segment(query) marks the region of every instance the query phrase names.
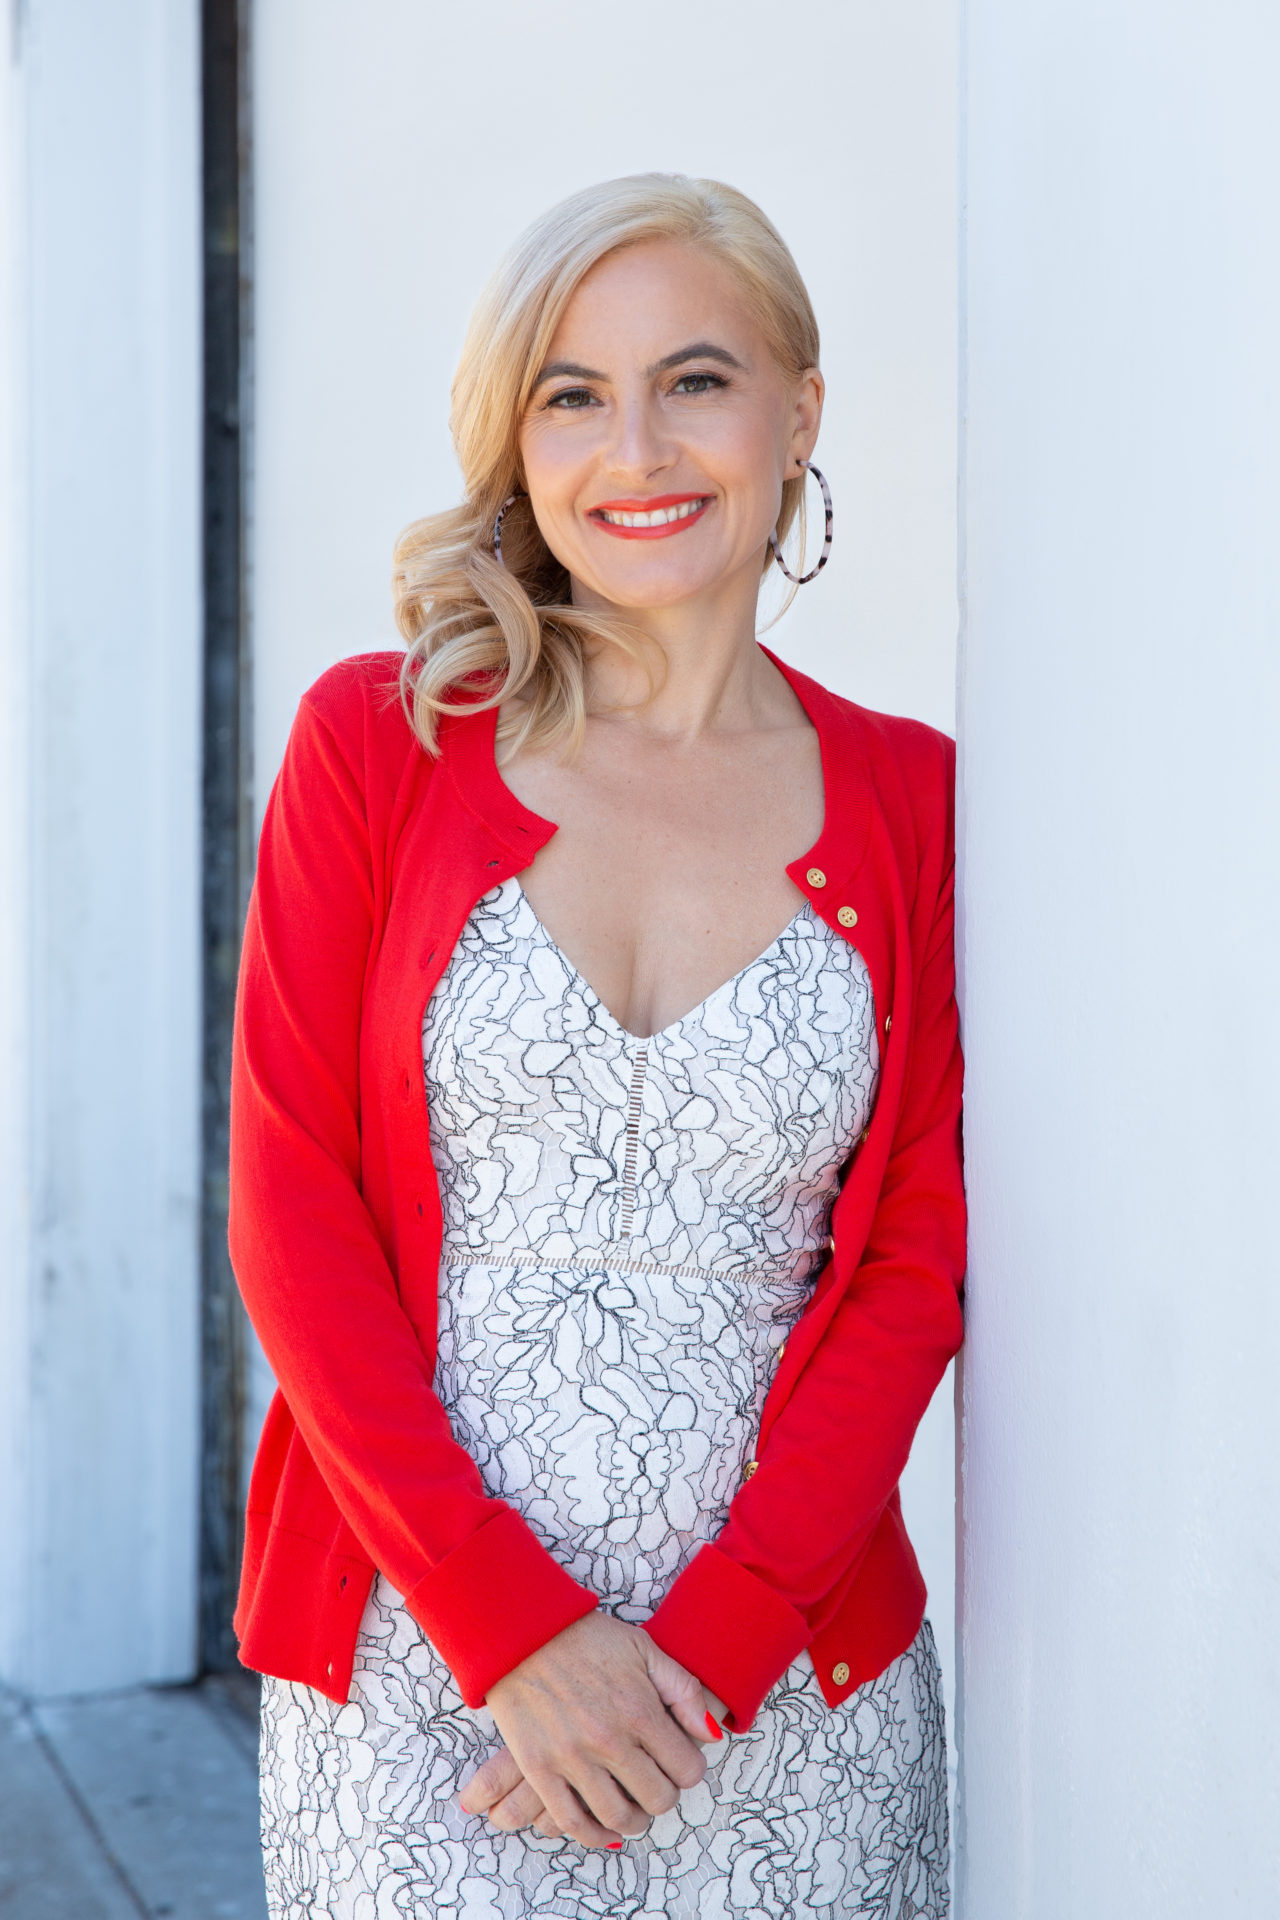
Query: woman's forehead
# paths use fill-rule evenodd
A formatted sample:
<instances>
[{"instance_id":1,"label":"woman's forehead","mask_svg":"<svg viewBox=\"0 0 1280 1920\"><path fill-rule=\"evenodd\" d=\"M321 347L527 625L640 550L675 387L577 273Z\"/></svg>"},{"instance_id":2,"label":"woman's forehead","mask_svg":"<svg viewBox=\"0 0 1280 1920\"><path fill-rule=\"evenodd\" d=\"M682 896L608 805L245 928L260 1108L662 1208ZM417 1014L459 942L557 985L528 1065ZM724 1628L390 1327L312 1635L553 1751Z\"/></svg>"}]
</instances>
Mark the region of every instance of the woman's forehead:
<instances>
[{"instance_id":1,"label":"woman's forehead","mask_svg":"<svg viewBox=\"0 0 1280 1920\"><path fill-rule=\"evenodd\" d=\"M683 243L663 240L639 243L607 255L586 274L563 311L548 350L547 362L569 361L607 376L614 370L599 363L609 348L657 373L663 361L697 343L714 345L740 365L749 364L758 349L761 333L743 298L741 285L730 267L715 253Z\"/></svg>"}]
</instances>

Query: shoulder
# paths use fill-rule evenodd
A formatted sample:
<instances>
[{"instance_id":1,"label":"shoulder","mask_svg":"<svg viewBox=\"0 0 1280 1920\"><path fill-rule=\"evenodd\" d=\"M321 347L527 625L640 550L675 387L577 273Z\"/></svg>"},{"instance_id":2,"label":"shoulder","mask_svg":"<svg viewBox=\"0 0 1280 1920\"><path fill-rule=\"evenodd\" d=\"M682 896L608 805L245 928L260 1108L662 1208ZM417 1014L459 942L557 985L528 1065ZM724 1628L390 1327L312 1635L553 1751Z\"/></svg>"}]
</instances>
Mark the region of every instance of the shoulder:
<instances>
[{"instance_id":1,"label":"shoulder","mask_svg":"<svg viewBox=\"0 0 1280 1920\"><path fill-rule=\"evenodd\" d=\"M401 652L389 650L352 655L327 668L302 696L289 743L288 756L302 775L311 766L341 762L360 787L397 785L409 762L427 759L406 715L400 692Z\"/></svg>"},{"instance_id":2,"label":"shoulder","mask_svg":"<svg viewBox=\"0 0 1280 1920\"><path fill-rule=\"evenodd\" d=\"M836 693L778 661L819 732L824 750L839 760L860 762L876 800L892 825L914 828L913 837L928 836L935 826L948 831L954 812L955 742L948 734L918 719L879 712Z\"/></svg>"},{"instance_id":3,"label":"shoulder","mask_svg":"<svg viewBox=\"0 0 1280 1920\"><path fill-rule=\"evenodd\" d=\"M864 751L872 789L904 882L928 875L940 884L954 862L955 818L955 742L944 732L916 719L882 713L849 703Z\"/></svg>"},{"instance_id":4,"label":"shoulder","mask_svg":"<svg viewBox=\"0 0 1280 1920\"><path fill-rule=\"evenodd\" d=\"M371 730L392 740L404 734L406 747L413 738L400 699L400 671L403 654L388 650L358 654L342 659L324 671L302 696L299 712L324 726L341 742L360 740Z\"/></svg>"},{"instance_id":5,"label":"shoulder","mask_svg":"<svg viewBox=\"0 0 1280 1920\"><path fill-rule=\"evenodd\" d=\"M434 765L411 727L400 696L399 678L402 653L388 650L350 656L329 667L301 696L274 791L292 804L294 818L308 817L322 833L324 822L362 820L372 842L384 839L393 831L394 821L421 791Z\"/></svg>"},{"instance_id":6,"label":"shoulder","mask_svg":"<svg viewBox=\"0 0 1280 1920\"><path fill-rule=\"evenodd\" d=\"M955 741L946 733L918 719L876 711L834 694L828 694L841 710L844 723L859 739L874 767L893 767L909 777L927 780L954 778Z\"/></svg>"},{"instance_id":7,"label":"shoulder","mask_svg":"<svg viewBox=\"0 0 1280 1920\"><path fill-rule=\"evenodd\" d=\"M948 827L954 812L956 749L954 740L939 729L917 719L883 713L843 701L850 711L850 724L856 729L866 756L872 783L883 805L903 805L920 824Z\"/></svg>"}]
</instances>

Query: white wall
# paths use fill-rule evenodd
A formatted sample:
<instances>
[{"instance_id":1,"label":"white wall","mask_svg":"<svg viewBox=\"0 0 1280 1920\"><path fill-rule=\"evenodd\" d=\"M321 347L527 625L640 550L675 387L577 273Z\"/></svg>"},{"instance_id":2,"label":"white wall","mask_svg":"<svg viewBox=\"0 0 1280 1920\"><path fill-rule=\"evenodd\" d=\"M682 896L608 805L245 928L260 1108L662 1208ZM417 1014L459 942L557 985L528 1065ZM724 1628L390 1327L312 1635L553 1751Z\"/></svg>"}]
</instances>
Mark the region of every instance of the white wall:
<instances>
[{"instance_id":1,"label":"white wall","mask_svg":"<svg viewBox=\"0 0 1280 1920\"><path fill-rule=\"evenodd\" d=\"M1274 1206L1280 1157L1280 880L1280 259L1278 251L1280 12L1241 0L1208 9L1179 0L968 0L966 618L961 687L967 1150L973 1222L965 1367L962 1856L963 1920L1253 1920L1280 1912L1280 1314Z\"/></svg>"},{"instance_id":2,"label":"white wall","mask_svg":"<svg viewBox=\"0 0 1280 1920\"><path fill-rule=\"evenodd\" d=\"M33 0L4 10L0 145L0 577L0 1148L0 1679L43 1694L189 1675L194 1657L198 1391L196 1214L199 1093L199 264L197 7L168 0L125 0L97 9Z\"/></svg>"},{"instance_id":3,"label":"white wall","mask_svg":"<svg viewBox=\"0 0 1280 1920\"><path fill-rule=\"evenodd\" d=\"M388 584L392 541L403 523L457 499L459 481L447 432L448 388L471 304L508 241L545 206L591 180L654 167L723 177L755 197L782 228L808 280L823 330L830 403L817 456L834 489L836 525L833 561L771 638L787 657L864 703L953 726L955 624L956 29L950 0L811 0L787 13L761 0L697 0L659 18L573 0L553 4L423 5L417 0L260 0L255 10L256 418L254 649L258 802L261 808L300 692L335 657L394 641ZM949 1665L953 1570L952 1408L949 1384L938 1394L917 1448L905 1500L932 1590L931 1613ZM256 1417L268 1383L258 1372Z\"/></svg>"}]
</instances>

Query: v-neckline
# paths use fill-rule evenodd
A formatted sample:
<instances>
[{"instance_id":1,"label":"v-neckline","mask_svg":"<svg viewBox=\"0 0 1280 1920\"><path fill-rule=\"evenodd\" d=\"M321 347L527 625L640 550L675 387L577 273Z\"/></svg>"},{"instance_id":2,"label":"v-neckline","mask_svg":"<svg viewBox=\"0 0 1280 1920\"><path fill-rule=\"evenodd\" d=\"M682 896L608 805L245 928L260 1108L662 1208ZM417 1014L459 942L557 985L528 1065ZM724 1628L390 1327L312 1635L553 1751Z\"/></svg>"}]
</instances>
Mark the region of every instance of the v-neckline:
<instances>
[{"instance_id":1,"label":"v-neckline","mask_svg":"<svg viewBox=\"0 0 1280 1920\"><path fill-rule=\"evenodd\" d=\"M812 899L812 871L824 875L820 885L831 885L833 911L837 896L834 889L856 871L866 853L871 828L871 785L865 750L849 723L853 714L875 720L817 683L761 644L760 649L788 682L817 733L821 761L824 814L819 836L808 850L786 865L785 872L808 901L816 919L830 925L829 914ZM496 705L447 715L441 725L441 760L465 805L496 835L518 870L528 865L558 830L558 824L528 807L505 782L495 755L498 712Z\"/></svg>"},{"instance_id":2,"label":"v-neckline","mask_svg":"<svg viewBox=\"0 0 1280 1920\"><path fill-rule=\"evenodd\" d=\"M672 1035L696 1016L701 1014L726 992L736 987L745 975L768 958L804 916L816 919L810 901L803 899L793 915L768 945L735 973L674 1021L648 1035L640 1035L627 1028L611 1011L595 989L569 957L539 917L517 875L512 875L511 879L525 908L542 937L581 989L604 1018L626 1042L646 1046Z\"/></svg>"}]
</instances>

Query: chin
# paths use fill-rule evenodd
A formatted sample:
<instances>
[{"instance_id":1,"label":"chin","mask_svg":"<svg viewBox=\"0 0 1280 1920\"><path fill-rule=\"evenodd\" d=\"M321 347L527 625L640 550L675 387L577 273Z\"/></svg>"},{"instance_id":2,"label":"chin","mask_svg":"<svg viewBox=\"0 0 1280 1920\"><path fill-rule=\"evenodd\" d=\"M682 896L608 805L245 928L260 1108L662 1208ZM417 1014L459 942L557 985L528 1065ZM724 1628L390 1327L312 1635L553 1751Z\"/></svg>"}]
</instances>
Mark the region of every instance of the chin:
<instances>
[{"instance_id":1,"label":"chin","mask_svg":"<svg viewBox=\"0 0 1280 1920\"><path fill-rule=\"evenodd\" d=\"M726 576L709 569L690 569L644 568L597 577L591 590L615 606L635 610L666 608L676 606L714 591Z\"/></svg>"}]
</instances>

